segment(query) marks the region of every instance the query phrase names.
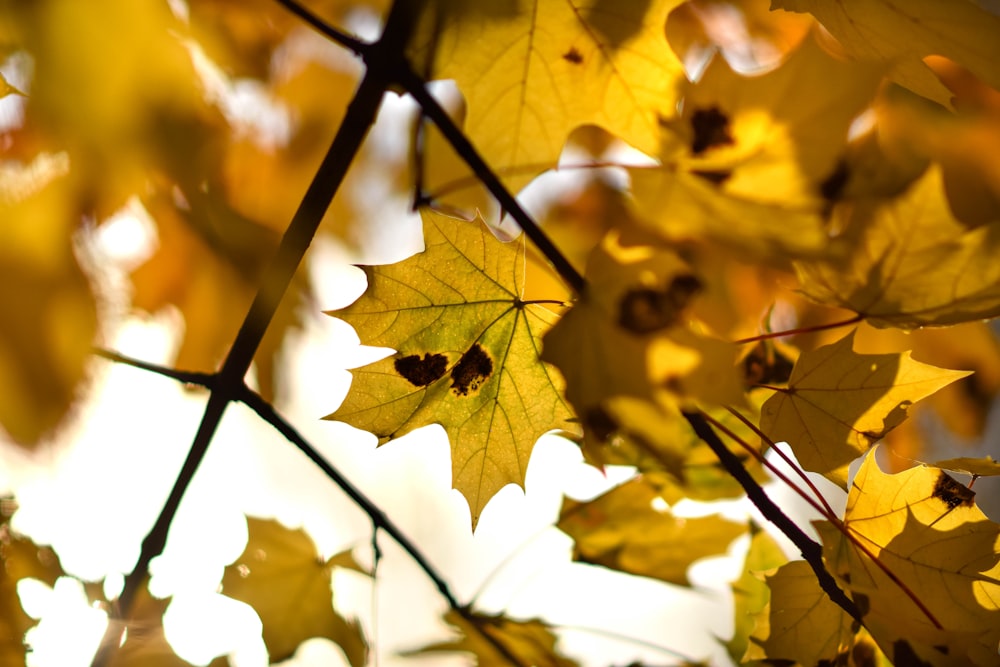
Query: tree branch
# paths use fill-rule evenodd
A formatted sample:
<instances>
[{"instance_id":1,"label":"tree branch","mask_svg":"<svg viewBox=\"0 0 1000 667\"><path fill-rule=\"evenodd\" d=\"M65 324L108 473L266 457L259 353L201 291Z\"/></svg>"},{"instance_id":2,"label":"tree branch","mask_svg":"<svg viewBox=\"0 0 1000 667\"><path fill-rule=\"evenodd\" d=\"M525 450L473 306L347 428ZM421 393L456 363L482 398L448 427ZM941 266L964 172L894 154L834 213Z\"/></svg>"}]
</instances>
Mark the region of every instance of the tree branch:
<instances>
[{"instance_id":1,"label":"tree branch","mask_svg":"<svg viewBox=\"0 0 1000 667\"><path fill-rule=\"evenodd\" d=\"M432 582L453 610L479 629L469 606L461 604L451 591L447 583L419 549L391 519L370 499L331 464L289 423L262 397L245 385L239 399L295 446L334 482L372 521L375 536L381 529L392 538L410 557ZM522 665L521 661L501 643L485 632L481 631L482 636L513 665Z\"/></svg>"},{"instance_id":2,"label":"tree branch","mask_svg":"<svg viewBox=\"0 0 1000 667\"><path fill-rule=\"evenodd\" d=\"M166 377L187 385L193 385L211 389L218 375L199 372L183 371L144 361L110 350L95 348L94 354L107 360L129 366Z\"/></svg>"},{"instance_id":3,"label":"tree branch","mask_svg":"<svg viewBox=\"0 0 1000 667\"><path fill-rule=\"evenodd\" d=\"M368 68L347 110L345 117L282 239L274 258L261 277L261 284L231 348L214 380L210 396L187 457L168 498L142 545L139 560L128 575L116 608L119 618L128 618L134 596L148 576L149 564L164 548L169 530L183 497L207 451L229 402L240 395L244 387L243 380L264 335L335 194L375 120L383 96L391 80L391 71L386 65L401 58L402 45L406 42L401 37L409 27L406 2L397 2L390 13L382 38L364 51ZM122 627L110 622L103 642L92 663L93 667L103 667L117 648Z\"/></svg>"},{"instance_id":4,"label":"tree branch","mask_svg":"<svg viewBox=\"0 0 1000 667\"><path fill-rule=\"evenodd\" d=\"M427 89L426 83L406 62L403 69L396 73L398 82L420 105L423 111L435 124L453 148L497 200L505 211L511 215L539 251L543 254L566 284L577 294L582 294L585 286L584 278L547 236L500 180L460 129Z\"/></svg>"},{"instance_id":5,"label":"tree branch","mask_svg":"<svg viewBox=\"0 0 1000 667\"><path fill-rule=\"evenodd\" d=\"M861 613L857 607L838 585L823 564L822 547L806 535L799 526L786 515L767 495L762 488L752 477L738 458L724 444L706 420L700 413L686 410L681 412L695 432L714 452L723 466L743 487L749 498L762 514L785 534L795 545L812 568L822 589L830 599L859 623L863 623Z\"/></svg>"}]
</instances>

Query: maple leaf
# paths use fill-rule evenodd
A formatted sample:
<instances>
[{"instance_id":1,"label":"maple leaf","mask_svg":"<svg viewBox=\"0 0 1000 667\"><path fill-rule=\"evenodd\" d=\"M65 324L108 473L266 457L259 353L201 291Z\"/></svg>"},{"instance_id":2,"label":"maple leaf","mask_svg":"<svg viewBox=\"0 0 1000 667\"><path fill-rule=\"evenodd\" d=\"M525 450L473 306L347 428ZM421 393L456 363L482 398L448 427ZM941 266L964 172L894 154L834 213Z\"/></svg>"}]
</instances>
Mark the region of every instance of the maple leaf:
<instances>
[{"instance_id":1,"label":"maple leaf","mask_svg":"<svg viewBox=\"0 0 1000 667\"><path fill-rule=\"evenodd\" d=\"M890 66L889 76L897 83L946 106L950 105L952 96L923 61L925 56L942 55L962 65L992 87L1000 89L1000 74L995 66L1000 59L1000 42L995 38L1000 30L1000 18L990 11L971 2L949 2L942 0L910 0L904 4L887 0L842 0L832 3L821 0L774 0L771 8L811 13L838 39L850 55L861 60L876 61Z\"/></svg>"},{"instance_id":2,"label":"maple leaf","mask_svg":"<svg viewBox=\"0 0 1000 667\"><path fill-rule=\"evenodd\" d=\"M469 501L474 527L485 504L507 483L523 484L530 453L538 436L556 429L573 430L572 413L562 397L562 381L552 368L538 361L539 339L556 317L542 304L521 301L524 262L524 240L502 244L481 224L460 221L423 210L425 251L395 265L365 268L370 287L352 306L331 313L353 325L364 344L396 348L395 355L355 371L351 389L343 405L329 417L372 432L385 442L428 424L441 424L448 434L452 451L453 486Z\"/></svg>"},{"instance_id":3,"label":"maple leaf","mask_svg":"<svg viewBox=\"0 0 1000 667\"><path fill-rule=\"evenodd\" d=\"M657 493L670 504L684 498L706 501L740 497L745 490L720 464L717 456L708 445L694 434L689 424L676 408L640 399L618 397L607 400L599 409L590 411L583 416L584 436L581 448L586 461L603 469L607 465L633 465L657 489ZM747 443L754 442L757 435L728 410L708 408L707 413ZM731 444L730 448L754 479L761 483L769 478L759 461L736 444Z\"/></svg>"},{"instance_id":4,"label":"maple leaf","mask_svg":"<svg viewBox=\"0 0 1000 667\"><path fill-rule=\"evenodd\" d=\"M124 643L112 653L107 663L109 667L192 667L191 663L183 659L176 654L166 638L162 622L163 616L170 603L171 598L155 598L149 593L148 587L143 586L133 602ZM212 660L207 667L225 667L230 664L227 657L221 656Z\"/></svg>"},{"instance_id":5,"label":"maple leaf","mask_svg":"<svg viewBox=\"0 0 1000 667\"><path fill-rule=\"evenodd\" d=\"M454 79L469 104L466 131L480 152L491 157L491 165L500 171L509 166L537 165L537 171L507 181L516 190L532 176L555 164L571 129L584 124L600 125L640 150L655 150L658 116L673 116L676 83L683 77L683 68L667 43L664 28L668 14L681 0L628 0L611 4L594 0L521 0L489 4L460 0L429 1L408 52L418 71L432 79Z\"/></svg>"},{"instance_id":6,"label":"maple leaf","mask_svg":"<svg viewBox=\"0 0 1000 667\"><path fill-rule=\"evenodd\" d=\"M757 615L757 623L750 637L745 659L789 660L804 665L842 664L853 646L856 632L853 619L831 600L818 584L815 573L806 561L796 560L785 564L766 577L767 586L770 591L770 603Z\"/></svg>"},{"instance_id":7,"label":"maple leaf","mask_svg":"<svg viewBox=\"0 0 1000 667\"><path fill-rule=\"evenodd\" d=\"M277 662L291 657L302 642L313 637L325 637L339 644L352 667L361 667L366 663L368 647L358 622L345 619L334 610L331 585L332 567L345 564L345 557L339 554L328 560L319 557L312 541L302 530L291 530L274 521L247 517L249 539L243 554L225 570L222 582L222 592L228 596L246 603L255 609L263 624L263 638L271 660Z\"/></svg>"},{"instance_id":8,"label":"maple leaf","mask_svg":"<svg viewBox=\"0 0 1000 667\"><path fill-rule=\"evenodd\" d=\"M63 573L59 560L51 549L37 545L29 539L12 532L9 525L9 506L14 503L8 498L0 498L0 663L7 667L25 666L25 653L24 634L36 623L23 611L17 591L17 582L23 579L37 579L51 586Z\"/></svg>"},{"instance_id":9,"label":"maple leaf","mask_svg":"<svg viewBox=\"0 0 1000 667\"><path fill-rule=\"evenodd\" d=\"M855 116L871 101L881 77L878 70L839 61L824 51L812 38L807 38L778 68L755 77L736 74L721 56L713 59L699 80L683 89L683 112L679 118L662 123L659 166L629 168L637 216L651 229L669 239L706 238L764 258L814 254L830 246L822 215L825 183L837 173L838 161L846 150L848 129Z\"/></svg>"},{"instance_id":10,"label":"maple leaf","mask_svg":"<svg viewBox=\"0 0 1000 667\"><path fill-rule=\"evenodd\" d=\"M803 354L794 367L787 388L780 389L762 405L760 428L774 442L787 441L804 469L819 473L846 488L849 464L905 419L910 405L952 382L966 376L970 372L942 369L912 360L909 353L871 355L854 353L853 346L856 329L837 342Z\"/></svg>"},{"instance_id":11,"label":"maple leaf","mask_svg":"<svg viewBox=\"0 0 1000 667\"><path fill-rule=\"evenodd\" d=\"M852 483L843 522L851 540L829 522L815 522L823 542L826 563L851 591L852 596L863 612L864 623L885 654L897 664L994 664L1000 635L1000 527L986 517L974 502L975 493L939 469L921 466L893 475L884 474L878 467L874 453L869 453ZM903 584L894 582L871 560L875 558Z\"/></svg>"},{"instance_id":12,"label":"maple leaf","mask_svg":"<svg viewBox=\"0 0 1000 667\"><path fill-rule=\"evenodd\" d=\"M502 646L508 654L517 660L515 664L532 665L536 667L577 667L577 662L559 655L555 650L555 638L545 623L539 620L518 621L501 615L495 616L472 613L470 621L451 609L445 615L445 619L461 636L452 641L438 643L404 652L407 657L438 653L464 652L473 654L476 658L478 667L509 667L512 663L511 658L503 653L483 636L487 635Z\"/></svg>"},{"instance_id":13,"label":"maple leaf","mask_svg":"<svg viewBox=\"0 0 1000 667\"><path fill-rule=\"evenodd\" d=\"M614 397L631 397L671 404L680 396L718 404L742 404L744 391L735 371L735 348L730 343L698 334L688 328L687 306L703 287L701 281L673 251L651 246L624 246L617 231L611 231L591 255L586 272L588 283L585 293L545 336L542 358L558 367L567 381L566 396L586 422L586 415Z\"/></svg>"},{"instance_id":14,"label":"maple leaf","mask_svg":"<svg viewBox=\"0 0 1000 667\"><path fill-rule=\"evenodd\" d=\"M60 424L77 395L97 332L97 308L90 286L74 255L73 236L77 227L73 213L74 183L66 175L69 165L65 152L57 155L40 154L27 164L6 163L0 167L0 295L0 309L4 314L4 325L0 330L0 424L17 444L30 448Z\"/></svg>"},{"instance_id":15,"label":"maple leaf","mask_svg":"<svg viewBox=\"0 0 1000 667\"><path fill-rule=\"evenodd\" d=\"M767 605L769 598L769 588L759 575L766 571L772 571L787 562L787 558L773 537L752 523L750 529L752 536L739 578L732 583L734 602L734 628L733 637L725 643L727 651L736 663L741 663L749 644L749 638L754 628L755 618Z\"/></svg>"},{"instance_id":16,"label":"maple leaf","mask_svg":"<svg viewBox=\"0 0 1000 667\"><path fill-rule=\"evenodd\" d=\"M666 509L657 509L653 503L659 497L654 487L643 477L637 477L587 502L564 500L557 527L574 539L574 560L684 586L690 586L686 571L694 561L724 552L731 542L746 531L746 526L715 516L696 518L678 518Z\"/></svg>"},{"instance_id":17,"label":"maple leaf","mask_svg":"<svg viewBox=\"0 0 1000 667\"><path fill-rule=\"evenodd\" d=\"M936 461L931 465L934 467L963 473L980 477L990 477L1000 475L1000 464L991 457L989 456L982 458L976 458L962 457Z\"/></svg>"},{"instance_id":18,"label":"maple leaf","mask_svg":"<svg viewBox=\"0 0 1000 667\"><path fill-rule=\"evenodd\" d=\"M837 207L833 215L840 218L840 225L856 236L852 243L855 249L842 262L799 262L797 266L803 292L817 302L852 309L873 325L912 328L929 325L947 325L987 318L1000 314L1000 263L994 261L1000 249L1000 220L972 228L954 219L945 196L940 168L934 165L901 196L890 200L876 199Z\"/></svg>"}]
</instances>

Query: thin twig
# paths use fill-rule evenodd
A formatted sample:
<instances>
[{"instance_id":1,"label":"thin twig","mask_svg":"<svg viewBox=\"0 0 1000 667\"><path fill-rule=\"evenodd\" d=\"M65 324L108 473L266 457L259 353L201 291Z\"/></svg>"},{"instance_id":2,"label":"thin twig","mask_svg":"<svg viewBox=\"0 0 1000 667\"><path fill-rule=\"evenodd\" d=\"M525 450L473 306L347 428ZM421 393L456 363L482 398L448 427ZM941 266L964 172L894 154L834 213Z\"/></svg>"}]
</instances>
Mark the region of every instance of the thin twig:
<instances>
[{"instance_id":1,"label":"thin twig","mask_svg":"<svg viewBox=\"0 0 1000 667\"><path fill-rule=\"evenodd\" d=\"M332 41L348 49L357 55L363 56L372 45L342 31L328 24L294 0L275 0L286 9L314 29Z\"/></svg>"},{"instance_id":2,"label":"thin twig","mask_svg":"<svg viewBox=\"0 0 1000 667\"><path fill-rule=\"evenodd\" d=\"M178 370L127 356L115 351L99 348L93 350L95 355L111 361L163 376L187 385L193 385L211 389L215 382L217 374Z\"/></svg>"},{"instance_id":3,"label":"thin twig","mask_svg":"<svg viewBox=\"0 0 1000 667\"><path fill-rule=\"evenodd\" d=\"M786 515L767 495L762 488L751 476L737 456L726 447L701 413L686 410L681 413L695 432L714 452L723 466L743 487L748 497L764 516L792 541L813 570L821 587L832 601L839 606L855 620L862 624L862 615L855 604L838 585L823 563L822 547L806 535L799 526Z\"/></svg>"},{"instance_id":4,"label":"thin twig","mask_svg":"<svg viewBox=\"0 0 1000 667\"><path fill-rule=\"evenodd\" d=\"M810 333L833 329L851 325L864 320L863 315L859 314L841 321L817 325L803 327L787 330L775 332L770 332L736 340L732 343L739 345L762 341L769 339L787 337L806 333Z\"/></svg>"}]
</instances>

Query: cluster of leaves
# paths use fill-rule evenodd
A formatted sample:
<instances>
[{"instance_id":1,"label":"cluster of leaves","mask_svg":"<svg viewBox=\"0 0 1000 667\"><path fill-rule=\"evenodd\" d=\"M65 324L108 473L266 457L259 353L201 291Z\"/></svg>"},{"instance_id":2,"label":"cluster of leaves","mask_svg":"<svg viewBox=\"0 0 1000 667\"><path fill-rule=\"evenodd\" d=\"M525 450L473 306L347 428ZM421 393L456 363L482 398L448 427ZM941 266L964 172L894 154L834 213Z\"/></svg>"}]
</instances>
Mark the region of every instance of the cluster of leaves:
<instances>
[{"instance_id":1,"label":"cluster of leaves","mask_svg":"<svg viewBox=\"0 0 1000 667\"><path fill-rule=\"evenodd\" d=\"M538 436L555 431L575 440L591 464L634 466L634 479L588 502L565 501L558 523L583 562L685 586L692 561L721 552L739 535L755 531L736 593L736 633L726 646L733 660L817 664L994 664L1000 642L1000 529L977 508L973 492L945 470L980 477L999 473L991 459L953 459L886 474L876 462L876 443L894 467L925 461L930 451L913 413L927 403L958 436L979 436L1000 382L1000 347L986 321L1000 313L1000 18L971 2L794 1L716 0L402 2L391 8L330 0L313 7L328 25L351 25L364 11L405 16L393 57L368 59L369 71L413 93L441 132L420 116L413 124L413 159L385 157L367 146L348 156L354 166L319 229L361 246L372 225L361 202L365 164L377 164L382 187L422 205L424 251L395 264L365 267L369 288L354 304L330 314L351 323L365 345L393 348L391 356L354 371L350 393L331 416L389 441L431 423L443 425L451 445L453 485L468 501L474 528L489 500L507 484L521 485ZM13 2L0 16L4 54L33 63L33 77L4 87L22 117L5 130L0 266L8 275L0 302L18 321L0 332L0 422L15 443L33 449L65 418L85 379L101 311L79 240L124 206L142 207L155 222L160 245L131 275L135 309L175 308L187 327L175 366L212 373L226 353L254 296L268 293L264 268L289 220L311 207L299 201L348 107L359 74L305 36L299 18L266 0L172 3L108 0L100 13L73 0ZM364 664L366 648L358 626L332 613L329 568L346 560L318 560L304 536L252 521L250 546L224 580L224 589L255 604L273 660L286 656L308 635L334 638L353 664ZM736 498L774 474L817 509L821 556L789 563L766 534L716 517L682 520L666 508L680 500ZM486 616L455 604L447 617L462 637L424 650L472 652L485 664L569 665L544 622ZM60 577L58 563L17 569L33 546L5 531L0 605L14 610L2 637L6 656L29 625L13 598L16 579ZM308 281L301 277L282 301L254 358L258 383L267 399L275 395L275 352L311 302ZM581 173L582 188L547 212L542 234L507 195L559 166ZM464 147L412 82L451 78L463 96ZM269 135L231 103L236 82L251 82L282 119ZM293 575L311 595L295 602L297 635L273 592ZM820 474L848 493L845 513L834 512L802 471ZM797 478L775 470L763 453L787 441ZM527 235L508 240L490 196L519 221ZM130 616L159 617L166 603L139 598ZM848 596L836 603L816 572L824 571ZM169 652L160 633L136 651ZM647 160L619 163L625 145L646 155ZM126 666L131 640L111 659ZM559 163L568 153L587 156L581 164ZM115 49L94 48L115 34Z\"/></svg>"}]
</instances>

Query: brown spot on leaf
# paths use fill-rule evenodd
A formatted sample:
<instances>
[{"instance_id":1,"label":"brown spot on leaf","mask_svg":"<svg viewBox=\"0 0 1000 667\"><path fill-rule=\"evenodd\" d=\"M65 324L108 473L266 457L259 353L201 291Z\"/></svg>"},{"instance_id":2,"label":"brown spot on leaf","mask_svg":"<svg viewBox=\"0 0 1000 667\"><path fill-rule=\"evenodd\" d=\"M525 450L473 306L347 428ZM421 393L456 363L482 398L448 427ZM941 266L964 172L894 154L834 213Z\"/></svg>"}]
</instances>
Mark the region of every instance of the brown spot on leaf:
<instances>
[{"instance_id":1,"label":"brown spot on leaf","mask_svg":"<svg viewBox=\"0 0 1000 667\"><path fill-rule=\"evenodd\" d=\"M571 47L567 52L562 55L563 59L573 64L577 65L582 64L583 60L583 56L575 47Z\"/></svg>"},{"instance_id":2,"label":"brown spot on leaf","mask_svg":"<svg viewBox=\"0 0 1000 667\"><path fill-rule=\"evenodd\" d=\"M493 374L493 363L489 354L476 342L461 358L451 372L452 383L451 387L456 396L466 396L475 391Z\"/></svg>"},{"instance_id":3,"label":"brown spot on leaf","mask_svg":"<svg viewBox=\"0 0 1000 667\"><path fill-rule=\"evenodd\" d=\"M840 199L849 180L850 175L846 161L840 160L833 171L820 185L820 193L823 198L830 202L834 202Z\"/></svg>"},{"instance_id":4,"label":"brown spot on leaf","mask_svg":"<svg viewBox=\"0 0 1000 667\"><path fill-rule=\"evenodd\" d=\"M724 145L731 145L736 144L729 131L729 118L717 107L712 107L708 109L699 109L694 112L691 118L691 123L693 132L692 151L696 156L713 147Z\"/></svg>"},{"instance_id":5,"label":"brown spot on leaf","mask_svg":"<svg viewBox=\"0 0 1000 667\"><path fill-rule=\"evenodd\" d=\"M619 425L607 411L600 407L592 407L585 412L582 419L583 425L586 431L593 435L596 439L602 442L608 441L619 429Z\"/></svg>"},{"instance_id":6,"label":"brown spot on leaf","mask_svg":"<svg viewBox=\"0 0 1000 667\"><path fill-rule=\"evenodd\" d=\"M729 170L692 170L692 174L700 177L715 185L720 185L730 178L733 173Z\"/></svg>"},{"instance_id":7,"label":"brown spot on leaf","mask_svg":"<svg viewBox=\"0 0 1000 667\"><path fill-rule=\"evenodd\" d=\"M939 476L935 484L932 496L943 501L951 511L960 506L966 506L971 507L974 502L975 492L963 485L943 471L940 471Z\"/></svg>"},{"instance_id":8,"label":"brown spot on leaf","mask_svg":"<svg viewBox=\"0 0 1000 667\"><path fill-rule=\"evenodd\" d=\"M648 288L637 288L626 292L619 305L619 325L632 333L647 334L675 325L680 314L697 292L701 290L702 284L698 278L689 274L683 274L674 277L670 284L663 290Z\"/></svg>"},{"instance_id":9,"label":"brown spot on leaf","mask_svg":"<svg viewBox=\"0 0 1000 667\"><path fill-rule=\"evenodd\" d=\"M922 660L917 654L906 640L900 639L892 644L892 656L893 664L898 665L905 665L915 667L933 667L932 663Z\"/></svg>"},{"instance_id":10,"label":"brown spot on leaf","mask_svg":"<svg viewBox=\"0 0 1000 667\"><path fill-rule=\"evenodd\" d=\"M427 386L439 379L445 374L447 366L447 358L441 354L425 353L422 359L419 355L410 355L395 360L394 365L395 370L412 384L419 387Z\"/></svg>"},{"instance_id":11,"label":"brown spot on leaf","mask_svg":"<svg viewBox=\"0 0 1000 667\"><path fill-rule=\"evenodd\" d=\"M745 381L748 386L763 384L785 384L790 377L794 364L793 360L782 354L770 341L762 340L755 345L744 359L743 366Z\"/></svg>"}]
</instances>

